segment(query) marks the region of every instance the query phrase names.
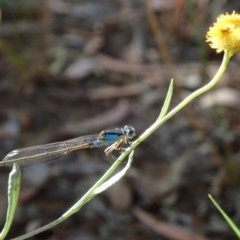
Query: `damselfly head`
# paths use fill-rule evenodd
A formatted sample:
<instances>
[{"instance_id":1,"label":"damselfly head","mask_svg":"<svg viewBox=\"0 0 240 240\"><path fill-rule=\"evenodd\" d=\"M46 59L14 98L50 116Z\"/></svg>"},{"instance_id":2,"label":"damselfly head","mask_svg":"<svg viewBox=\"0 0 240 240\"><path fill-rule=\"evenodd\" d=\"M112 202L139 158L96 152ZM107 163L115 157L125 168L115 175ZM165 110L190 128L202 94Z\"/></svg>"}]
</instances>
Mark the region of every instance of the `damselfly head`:
<instances>
[{"instance_id":1,"label":"damselfly head","mask_svg":"<svg viewBox=\"0 0 240 240\"><path fill-rule=\"evenodd\" d=\"M125 125L123 128L124 133L126 134L129 139L133 139L136 135L136 133L135 128L131 125Z\"/></svg>"}]
</instances>

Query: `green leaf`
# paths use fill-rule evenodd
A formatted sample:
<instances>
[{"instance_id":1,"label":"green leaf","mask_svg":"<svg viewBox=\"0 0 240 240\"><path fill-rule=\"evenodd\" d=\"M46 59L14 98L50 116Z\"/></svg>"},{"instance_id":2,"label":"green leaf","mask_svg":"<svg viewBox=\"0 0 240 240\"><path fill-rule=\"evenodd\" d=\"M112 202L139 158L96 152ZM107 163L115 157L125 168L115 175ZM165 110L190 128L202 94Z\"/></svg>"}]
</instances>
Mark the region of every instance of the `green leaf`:
<instances>
[{"instance_id":1,"label":"green leaf","mask_svg":"<svg viewBox=\"0 0 240 240\"><path fill-rule=\"evenodd\" d=\"M4 227L1 233L0 234L0 240L4 240L7 235L9 231L13 221L17 205L20 187L21 179L21 172L19 166L16 164L14 164L12 170L9 175L8 188L8 206L6 220Z\"/></svg>"},{"instance_id":2,"label":"green leaf","mask_svg":"<svg viewBox=\"0 0 240 240\"><path fill-rule=\"evenodd\" d=\"M224 211L216 201L209 193L208 196L212 202L218 210L229 225L234 232L238 237L240 240L240 233L239 229L236 225L231 219Z\"/></svg>"}]
</instances>

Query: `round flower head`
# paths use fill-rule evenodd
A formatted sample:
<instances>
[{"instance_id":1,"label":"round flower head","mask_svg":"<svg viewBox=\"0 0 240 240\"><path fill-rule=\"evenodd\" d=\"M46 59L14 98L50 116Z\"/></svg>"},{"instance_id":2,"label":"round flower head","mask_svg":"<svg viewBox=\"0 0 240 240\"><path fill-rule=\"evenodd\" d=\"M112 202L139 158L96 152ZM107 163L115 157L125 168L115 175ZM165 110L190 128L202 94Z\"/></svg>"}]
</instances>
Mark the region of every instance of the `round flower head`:
<instances>
[{"instance_id":1,"label":"round flower head","mask_svg":"<svg viewBox=\"0 0 240 240\"><path fill-rule=\"evenodd\" d=\"M233 54L238 51L240 51L240 15L236 13L234 10L232 14L228 14L228 13L220 15L217 19L217 20L209 30L206 35L206 41L209 42L210 47L216 49L216 52L219 53L223 51L229 51Z\"/></svg>"}]
</instances>

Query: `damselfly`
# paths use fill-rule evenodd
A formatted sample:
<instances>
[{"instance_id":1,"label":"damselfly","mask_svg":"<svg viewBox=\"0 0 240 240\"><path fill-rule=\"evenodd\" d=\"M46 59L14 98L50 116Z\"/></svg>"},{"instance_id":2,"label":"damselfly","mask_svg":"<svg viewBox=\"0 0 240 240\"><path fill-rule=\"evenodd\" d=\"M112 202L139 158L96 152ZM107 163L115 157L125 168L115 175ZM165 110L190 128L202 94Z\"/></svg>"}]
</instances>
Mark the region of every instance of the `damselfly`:
<instances>
[{"instance_id":1,"label":"damselfly","mask_svg":"<svg viewBox=\"0 0 240 240\"><path fill-rule=\"evenodd\" d=\"M18 163L22 165L30 164L34 162L43 161L47 162L61 157L68 154L68 153L82 149L94 148L98 148L108 146L105 150L106 155L110 155L112 151L117 150L121 150L125 146L129 146L129 140L133 139L136 135L134 127L130 125L127 125L122 128L109 129L101 131L99 134L87 135L64 141L30 147L19 149L14 150L7 154L4 159L0 162L0 166L10 166L14 163Z\"/></svg>"}]
</instances>

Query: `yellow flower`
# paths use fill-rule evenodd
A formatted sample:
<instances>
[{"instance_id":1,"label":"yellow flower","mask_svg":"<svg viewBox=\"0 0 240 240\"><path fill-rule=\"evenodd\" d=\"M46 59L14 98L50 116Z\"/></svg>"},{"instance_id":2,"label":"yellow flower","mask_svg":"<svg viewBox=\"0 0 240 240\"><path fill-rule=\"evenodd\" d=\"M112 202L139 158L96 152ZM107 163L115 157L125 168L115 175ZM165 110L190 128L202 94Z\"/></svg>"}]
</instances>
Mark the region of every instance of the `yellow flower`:
<instances>
[{"instance_id":1,"label":"yellow flower","mask_svg":"<svg viewBox=\"0 0 240 240\"><path fill-rule=\"evenodd\" d=\"M206 40L212 48L216 49L216 52L219 53L223 51L229 51L233 54L238 51L240 51L240 15L234 12L233 10L233 13L229 15L228 13L220 15L217 19L217 20L209 30L206 35Z\"/></svg>"}]
</instances>

